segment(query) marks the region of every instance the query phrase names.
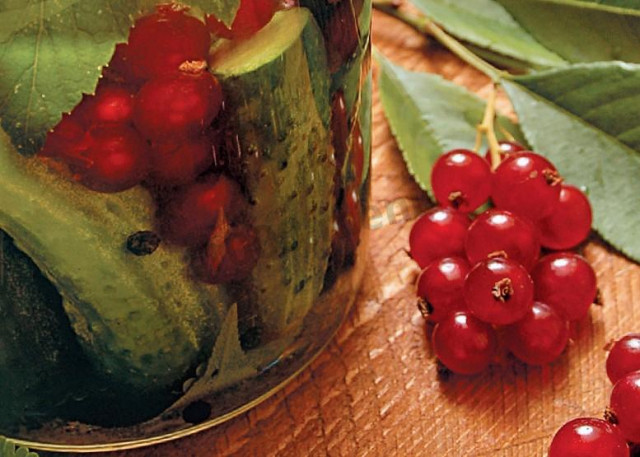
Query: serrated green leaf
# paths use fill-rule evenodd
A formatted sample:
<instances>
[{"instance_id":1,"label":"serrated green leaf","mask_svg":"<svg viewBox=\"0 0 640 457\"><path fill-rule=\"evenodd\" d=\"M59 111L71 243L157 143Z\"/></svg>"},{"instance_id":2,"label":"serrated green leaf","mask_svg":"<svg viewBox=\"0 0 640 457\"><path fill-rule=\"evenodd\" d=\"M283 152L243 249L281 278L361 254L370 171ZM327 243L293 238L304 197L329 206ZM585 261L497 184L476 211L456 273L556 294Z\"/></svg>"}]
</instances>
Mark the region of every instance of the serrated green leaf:
<instances>
[{"instance_id":1,"label":"serrated green leaf","mask_svg":"<svg viewBox=\"0 0 640 457\"><path fill-rule=\"evenodd\" d=\"M415 6L431 19L437 22L451 34L462 40L516 60L529 63L533 67L552 67L562 65L566 63L561 57L539 43L519 25L501 5L493 0L475 0L471 2L454 0L412 0Z\"/></svg>"},{"instance_id":2,"label":"serrated green leaf","mask_svg":"<svg viewBox=\"0 0 640 457\"><path fill-rule=\"evenodd\" d=\"M32 23L40 18L46 19L58 13L81 0L0 0L0 42L3 42L14 33Z\"/></svg>"},{"instance_id":3,"label":"serrated green leaf","mask_svg":"<svg viewBox=\"0 0 640 457\"><path fill-rule=\"evenodd\" d=\"M241 0L189 0L185 2L189 4L189 5L198 7L206 13L213 13L217 19L221 20L225 25L229 26L232 24L240 5Z\"/></svg>"},{"instance_id":4,"label":"serrated green leaf","mask_svg":"<svg viewBox=\"0 0 640 457\"><path fill-rule=\"evenodd\" d=\"M237 305L233 304L228 311L216 340L210 357L205 368L204 373L189 386L184 396L172 406L171 410L183 408L192 402L207 396L215 391L258 373L257 368L253 365L241 346L238 328L238 314Z\"/></svg>"},{"instance_id":5,"label":"serrated green leaf","mask_svg":"<svg viewBox=\"0 0 640 457\"><path fill-rule=\"evenodd\" d=\"M622 9L627 10L633 10L640 11L640 3L636 0L554 0L560 2L571 3L573 2L590 4L592 5L583 5L581 6L592 7L598 9L606 10L615 11Z\"/></svg>"},{"instance_id":6,"label":"serrated green leaf","mask_svg":"<svg viewBox=\"0 0 640 457\"><path fill-rule=\"evenodd\" d=\"M463 88L436 75L408 71L394 64L379 54L375 56L380 66L379 87L381 101L392 131L402 151L409 170L422 189L431 192L430 177L432 165L442 153L455 148L473 148L476 135L476 125L482 121L485 105L483 100ZM518 138L522 138L517 129L507 118L500 117L498 121Z\"/></svg>"},{"instance_id":7,"label":"serrated green leaf","mask_svg":"<svg viewBox=\"0 0 640 457\"><path fill-rule=\"evenodd\" d=\"M572 114L637 151L640 151L640 65L617 62L603 62L590 64L576 64L561 70L550 71L529 76L524 76L514 79L520 84Z\"/></svg>"},{"instance_id":8,"label":"serrated green leaf","mask_svg":"<svg viewBox=\"0 0 640 457\"><path fill-rule=\"evenodd\" d=\"M594 214L593 226L609 243L636 261L640 261L640 243L634 231L640 225L640 154L640 111L638 103L640 84L640 65L613 63L584 64L514 79L502 83L512 101L528 141L535 150L549 157L569 183L587 188Z\"/></svg>"},{"instance_id":9,"label":"serrated green leaf","mask_svg":"<svg viewBox=\"0 0 640 457\"><path fill-rule=\"evenodd\" d=\"M43 144L47 131L59 121L63 113L68 112L80 101L83 93L93 93L103 66L109 62L116 44L127 40L129 29L136 17L162 1L144 0L95 0L91 1L69 0L0 0L0 125L11 137L14 144L20 153L29 155L37 152ZM220 18L226 23L232 23L241 0L191 0L188 4Z\"/></svg>"},{"instance_id":10,"label":"serrated green leaf","mask_svg":"<svg viewBox=\"0 0 640 457\"><path fill-rule=\"evenodd\" d=\"M618 3L622 6L627 4L610 0L598 3L589 1L563 0L496 0L515 18L525 30L541 44L553 51L569 62L586 62L620 60L631 62L640 62L640 11L636 8L613 7Z\"/></svg>"},{"instance_id":11,"label":"serrated green leaf","mask_svg":"<svg viewBox=\"0 0 640 457\"><path fill-rule=\"evenodd\" d=\"M19 152L26 154L34 153L41 147L47 130L58 122L62 113L70 111L80 100L83 93L92 93L99 77L102 66L108 62L118 41L125 41L132 21L132 14L137 11L137 2L128 0L97 0L90 2L67 2L71 5L61 9L62 2L52 1L29 2L25 6L24 26L0 41L0 109L2 126L10 135ZM9 21L8 14L17 14L17 9L2 10L2 22Z\"/></svg>"}]
</instances>

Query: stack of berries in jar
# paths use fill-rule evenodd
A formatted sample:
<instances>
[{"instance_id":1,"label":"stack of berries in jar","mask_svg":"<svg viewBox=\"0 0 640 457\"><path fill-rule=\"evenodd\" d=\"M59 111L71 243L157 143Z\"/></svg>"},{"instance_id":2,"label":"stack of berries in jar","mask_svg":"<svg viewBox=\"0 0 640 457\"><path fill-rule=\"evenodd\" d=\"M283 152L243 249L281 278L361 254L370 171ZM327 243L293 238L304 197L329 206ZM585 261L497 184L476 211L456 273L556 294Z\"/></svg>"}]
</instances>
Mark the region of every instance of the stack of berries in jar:
<instances>
[{"instance_id":1,"label":"stack of berries in jar","mask_svg":"<svg viewBox=\"0 0 640 457\"><path fill-rule=\"evenodd\" d=\"M157 226L163 241L191 249L195 273L205 282L217 283L241 279L251 271L259 255L257 238L246 217L247 200L238 181L221 166L223 136L215 123L222 124L223 95L220 83L207 69L207 60L212 40L220 37L232 38L249 36L267 24L280 5L275 1L258 2L245 0L229 28L210 15L204 21L192 15L188 8L175 4L158 5L155 13L139 18L129 32L128 42L117 45L112 59L106 67L93 95L88 95L50 131L40 156L74 180L94 191L111 193L124 191L138 185L145 185L154 195L158 208ZM148 240L134 240L136 245L150 246ZM135 250L137 256L151 253Z\"/></svg>"},{"instance_id":2,"label":"stack of berries in jar","mask_svg":"<svg viewBox=\"0 0 640 457\"><path fill-rule=\"evenodd\" d=\"M618 340L612 345L606 361L606 373L613 386L610 397L609 407L605 410L604 419L585 417L573 419L562 426L556 433L551 442L548 457L578 457L587 456L610 457L630 457L632 448L635 456L640 453L640 333L629 333Z\"/></svg>"},{"instance_id":3,"label":"stack of berries in jar","mask_svg":"<svg viewBox=\"0 0 640 457\"><path fill-rule=\"evenodd\" d=\"M500 142L500 153L483 157L470 150L456 149L441 156L432 168L431 182L434 195L439 205L423 214L413 225L410 235L410 255L422 270L417 282L418 306L428 322L434 323L432 345L439 361L452 372L466 375L482 372L496 357L500 340L515 357L528 364L543 365L555 360L564 350L569 340L569 323L585 317L597 294L595 273L587 260L571 250L585 240L590 232L592 217L590 204L585 194L575 187L565 184L553 164L543 157L522 147L517 142ZM490 201L494 205L476 215L471 214Z\"/></svg>"}]
</instances>

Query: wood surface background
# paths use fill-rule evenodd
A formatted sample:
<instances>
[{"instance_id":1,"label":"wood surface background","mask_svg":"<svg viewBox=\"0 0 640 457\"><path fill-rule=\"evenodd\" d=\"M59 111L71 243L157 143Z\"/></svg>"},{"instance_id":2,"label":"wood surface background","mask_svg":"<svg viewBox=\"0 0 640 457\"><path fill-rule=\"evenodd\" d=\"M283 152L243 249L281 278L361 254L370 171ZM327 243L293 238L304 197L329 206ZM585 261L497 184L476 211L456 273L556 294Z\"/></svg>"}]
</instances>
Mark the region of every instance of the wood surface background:
<instances>
[{"instance_id":1,"label":"wood surface background","mask_svg":"<svg viewBox=\"0 0 640 457\"><path fill-rule=\"evenodd\" d=\"M214 429L189 438L148 449L113 454L109 457L316 456L461 456L522 457L545 456L549 441L556 428L573 417L584 415L601 416L611 390L604 369L606 343L629 331L640 331L640 267L611 252L595 239L583 251L596 269L604 307L592 307L590 317L576 326L571 346L557 362L545 368L528 367L508 358L482 375L470 378L453 376L446 381L439 381L424 322L416 308L413 284L418 272L405 253L411 221L429 206L428 201L409 176L374 93L372 236L366 278L351 316L330 345L309 368L279 393L254 409ZM488 80L437 45L393 19L378 13L374 15L373 42L384 55L410 69L438 73L486 97L489 91ZM508 103L501 98L499 108L509 111Z\"/></svg>"}]
</instances>

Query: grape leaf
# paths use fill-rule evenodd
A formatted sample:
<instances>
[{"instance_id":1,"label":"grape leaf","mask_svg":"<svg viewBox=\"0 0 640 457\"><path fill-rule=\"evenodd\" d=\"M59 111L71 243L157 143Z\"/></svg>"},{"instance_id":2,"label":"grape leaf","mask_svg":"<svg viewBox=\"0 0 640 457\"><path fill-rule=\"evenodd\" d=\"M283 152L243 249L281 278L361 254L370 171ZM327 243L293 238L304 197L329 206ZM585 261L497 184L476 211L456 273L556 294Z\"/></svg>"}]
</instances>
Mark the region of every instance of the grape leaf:
<instances>
[{"instance_id":1,"label":"grape leaf","mask_svg":"<svg viewBox=\"0 0 640 457\"><path fill-rule=\"evenodd\" d=\"M617 4L623 6L631 2L609 0L598 3L591 1L561 0L497 0L531 36L544 46L555 52L569 62L587 62L617 60L632 62L640 62L640 12L636 2L634 8L612 7Z\"/></svg>"},{"instance_id":2,"label":"grape leaf","mask_svg":"<svg viewBox=\"0 0 640 457\"><path fill-rule=\"evenodd\" d=\"M423 190L430 192L430 176L432 165L442 153L455 148L473 148L476 134L476 125L482 120L485 104L483 100L463 88L436 75L412 72L395 65L377 52L375 56L380 67L379 88L381 102L393 133L403 154L409 170ZM513 133L518 139L522 138L517 128L507 118L499 117L499 123Z\"/></svg>"},{"instance_id":3,"label":"grape leaf","mask_svg":"<svg viewBox=\"0 0 640 457\"><path fill-rule=\"evenodd\" d=\"M517 113L528 142L537 151L549 157L569 183L587 188L594 214L593 228L612 245L636 261L640 261L640 243L633 228L640 226L640 153L640 108L638 103L640 96L640 65L612 62L607 63L583 64L517 78L503 83Z\"/></svg>"},{"instance_id":4,"label":"grape leaf","mask_svg":"<svg viewBox=\"0 0 640 457\"><path fill-rule=\"evenodd\" d=\"M415 6L431 19L437 22L449 32L462 40L517 60L527 62L533 67L552 67L562 65L566 63L562 58L539 43L517 23L501 5L493 0L476 0L471 2L444 0L412 0Z\"/></svg>"}]
</instances>

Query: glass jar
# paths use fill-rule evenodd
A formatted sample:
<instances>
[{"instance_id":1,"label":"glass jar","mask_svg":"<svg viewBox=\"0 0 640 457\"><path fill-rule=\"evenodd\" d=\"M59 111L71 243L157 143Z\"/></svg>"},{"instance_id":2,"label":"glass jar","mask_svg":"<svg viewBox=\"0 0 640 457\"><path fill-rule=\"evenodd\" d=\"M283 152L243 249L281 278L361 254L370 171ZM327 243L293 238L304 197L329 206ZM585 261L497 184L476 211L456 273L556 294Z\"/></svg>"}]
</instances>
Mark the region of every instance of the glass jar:
<instances>
[{"instance_id":1,"label":"glass jar","mask_svg":"<svg viewBox=\"0 0 640 457\"><path fill-rule=\"evenodd\" d=\"M0 435L36 450L71 452L124 449L169 440L210 427L246 410L271 395L310 363L328 342L346 316L360 283L367 242L371 135L370 0L339 0L180 2L82 0L66 4L2 5L0 15L15 18L0 25L0 36L9 40L0 55L0 408Z\"/></svg>"}]
</instances>

